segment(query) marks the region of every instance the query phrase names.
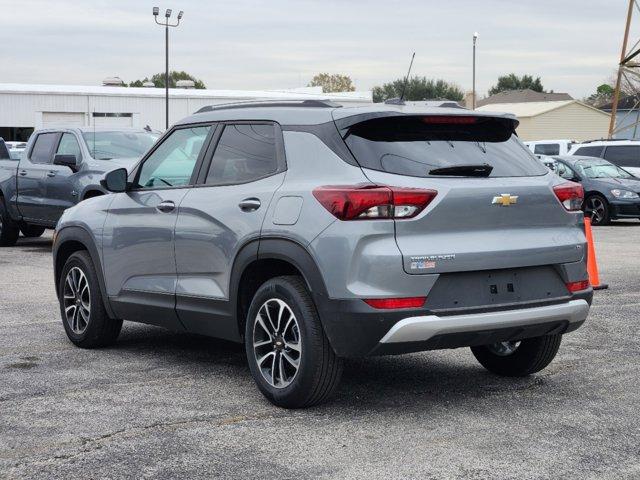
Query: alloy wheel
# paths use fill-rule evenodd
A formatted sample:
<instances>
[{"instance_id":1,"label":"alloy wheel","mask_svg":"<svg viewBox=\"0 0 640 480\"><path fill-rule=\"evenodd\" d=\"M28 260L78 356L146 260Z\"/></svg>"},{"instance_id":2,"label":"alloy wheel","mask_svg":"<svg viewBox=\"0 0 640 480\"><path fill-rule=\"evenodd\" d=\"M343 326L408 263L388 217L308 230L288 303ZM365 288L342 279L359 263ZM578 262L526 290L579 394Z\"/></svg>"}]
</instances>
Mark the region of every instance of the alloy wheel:
<instances>
[{"instance_id":1,"label":"alloy wheel","mask_svg":"<svg viewBox=\"0 0 640 480\"><path fill-rule=\"evenodd\" d=\"M597 197L590 197L587 201L585 212L590 218L592 223L595 224L601 223L605 217L606 207L601 199Z\"/></svg>"},{"instance_id":2,"label":"alloy wheel","mask_svg":"<svg viewBox=\"0 0 640 480\"><path fill-rule=\"evenodd\" d=\"M81 335L86 329L90 320L91 308L91 294L89 284L86 276L82 270L78 267L74 267L68 271L65 281L63 295L63 301L65 318L70 329L76 334Z\"/></svg>"},{"instance_id":3,"label":"alloy wheel","mask_svg":"<svg viewBox=\"0 0 640 480\"><path fill-rule=\"evenodd\" d=\"M260 308L254 320L253 331L253 344L254 356L258 367L263 377L272 387L283 388L291 384L299 370L302 351L302 344L298 322L292 310L282 299L273 298L266 301Z\"/></svg>"},{"instance_id":4,"label":"alloy wheel","mask_svg":"<svg viewBox=\"0 0 640 480\"><path fill-rule=\"evenodd\" d=\"M519 341L508 341L504 342L499 342L494 344L488 345L488 349L494 354L498 356L508 356L514 353L518 348L521 342Z\"/></svg>"}]
</instances>

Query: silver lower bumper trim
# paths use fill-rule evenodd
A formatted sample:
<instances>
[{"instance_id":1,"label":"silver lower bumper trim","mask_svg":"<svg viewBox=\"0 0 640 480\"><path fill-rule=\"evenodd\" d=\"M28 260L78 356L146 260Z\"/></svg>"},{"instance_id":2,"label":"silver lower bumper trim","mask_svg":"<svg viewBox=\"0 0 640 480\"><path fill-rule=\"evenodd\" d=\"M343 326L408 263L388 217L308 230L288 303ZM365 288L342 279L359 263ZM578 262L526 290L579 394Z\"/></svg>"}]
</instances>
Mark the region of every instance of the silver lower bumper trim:
<instances>
[{"instance_id":1,"label":"silver lower bumper trim","mask_svg":"<svg viewBox=\"0 0 640 480\"><path fill-rule=\"evenodd\" d=\"M453 333L531 325L562 320L566 320L571 323L585 320L588 314L589 306L585 300L580 299L561 304L530 308L472 314L447 316L441 317L434 315L410 317L397 322L385 335L379 343L396 343L403 342L424 341L440 334Z\"/></svg>"}]
</instances>

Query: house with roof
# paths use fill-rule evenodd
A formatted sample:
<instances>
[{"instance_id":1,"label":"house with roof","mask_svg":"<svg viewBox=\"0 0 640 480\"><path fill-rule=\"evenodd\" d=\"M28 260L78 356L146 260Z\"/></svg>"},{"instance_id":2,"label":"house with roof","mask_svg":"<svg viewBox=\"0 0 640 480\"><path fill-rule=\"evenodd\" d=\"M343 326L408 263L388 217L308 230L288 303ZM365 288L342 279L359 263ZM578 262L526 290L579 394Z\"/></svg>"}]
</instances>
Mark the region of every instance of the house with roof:
<instances>
[{"instance_id":1,"label":"house with roof","mask_svg":"<svg viewBox=\"0 0 640 480\"><path fill-rule=\"evenodd\" d=\"M616 112L616 130L612 138L621 139L629 139L640 140L640 94L628 95L619 99ZM599 108L607 113L611 113L613 108L613 102L609 102L599 107Z\"/></svg>"},{"instance_id":2,"label":"house with roof","mask_svg":"<svg viewBox=\"0 0 640 480\"><path fill-rule=\"evenodd\" d=\"M607 138L610 119L610 113L590 106L577 100L571 99L557 100L552 96L550 100L495 103L486 103L476 109L480 111L506 112L514 114L518 119L520 123L517 129L518 136L524 141L529 141L553 139L568 139L578 141ZM502 92L506 94L501 98L513 100L514 96L505 95L509 92ZM547 95L566 95L568 94L543 94ZM488 100L499 95L490 96Z\"/></svg>"},{"instance_id":3,"label":"house with roof","mask_svg":"<svg viewBox=\"0 0 640 480\"><path fill-rule=\"evenodd\" d=\"M529 89L522 89L520 90L510 90L501 92L480 100L476 101L476 107L480 107L485 105L494 104L529 103L534 102L560 101L572 100L574 99L567 93L543 92L539 92Z\"/></svg>"}]
</instances>

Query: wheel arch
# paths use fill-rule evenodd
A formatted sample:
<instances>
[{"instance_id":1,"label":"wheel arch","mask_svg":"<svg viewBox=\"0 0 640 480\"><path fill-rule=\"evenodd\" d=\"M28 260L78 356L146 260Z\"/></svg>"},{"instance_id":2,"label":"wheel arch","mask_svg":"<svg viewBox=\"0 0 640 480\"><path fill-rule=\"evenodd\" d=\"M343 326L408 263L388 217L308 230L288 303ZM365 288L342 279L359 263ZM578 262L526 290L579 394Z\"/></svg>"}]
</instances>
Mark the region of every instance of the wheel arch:
<instances>
[{"instance_id":1,"label":"wheel arch","mask_svg":"<svg viewBox=\"0 0 640 480\"><path fill-rule=\"evenodd\" d=\"M320 314L319 305L328 294L318 266L313 258L306 248L296 241L282 238L264 238L252 242L245 246L236 258L232 271L230 297L233 301L232 310L235 315L239 336L243 337L247 311L254 294L265 281L283 275L297 275L302 278L311 294Z\"/></svg>"},{"instance_id":2,"label":"wheel arch","mask_svg":"<svg viewBox=\"0 0 640 480\"><path fill-rule=\"evenodd\" d=\"M99 253L91 234L81 227L75 226L66 227L57 232L53 249L54 276L56 295L59 296L58 288L62 271L67 260L74 253L80 251L87 251L92 261L96 271L105 309L111 318L115 318L113 311L109 303Z\"/></svg>"}]
</instances>

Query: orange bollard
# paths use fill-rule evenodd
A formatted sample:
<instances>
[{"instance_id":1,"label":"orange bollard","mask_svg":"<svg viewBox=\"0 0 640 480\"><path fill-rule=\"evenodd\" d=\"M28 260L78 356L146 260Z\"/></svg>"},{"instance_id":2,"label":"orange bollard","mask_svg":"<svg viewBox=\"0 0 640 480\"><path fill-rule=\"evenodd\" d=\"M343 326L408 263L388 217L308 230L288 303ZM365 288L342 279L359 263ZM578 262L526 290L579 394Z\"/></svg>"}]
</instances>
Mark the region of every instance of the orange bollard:
<instances>
[{"instance_id":1,"label":"orange bollard","mask_svg":"<svg viewBox=\"0 0 640 480\"><path fill-rule=\"evenodd\" d=\"M608 289L608 284L601 284L600 281L596 258L595 247L592 232L591 219L586 215L584 219L585 227L585 234L588 242L587 253L587 269L589 278L591 285L594 290Z\"/></svg>"}]
</instances>

